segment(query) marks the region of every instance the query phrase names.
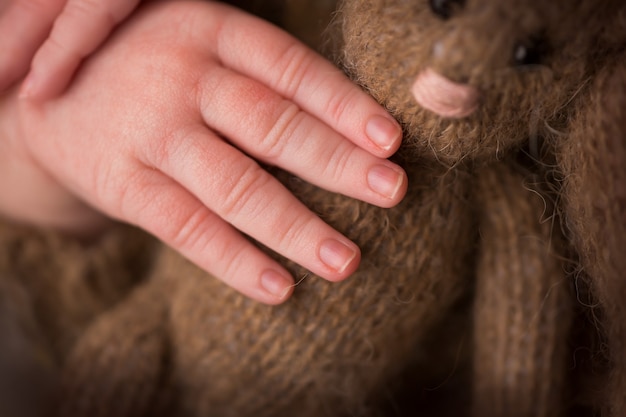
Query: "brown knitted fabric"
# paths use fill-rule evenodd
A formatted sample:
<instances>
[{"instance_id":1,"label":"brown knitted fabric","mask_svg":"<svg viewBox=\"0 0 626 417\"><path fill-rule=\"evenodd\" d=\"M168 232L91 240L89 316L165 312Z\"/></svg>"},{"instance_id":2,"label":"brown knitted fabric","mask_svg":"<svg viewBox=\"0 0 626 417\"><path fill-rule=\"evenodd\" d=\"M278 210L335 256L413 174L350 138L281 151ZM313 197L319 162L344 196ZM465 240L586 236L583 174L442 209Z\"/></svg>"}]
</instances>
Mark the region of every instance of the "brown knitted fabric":
<instances>
[{"instance_id":1,"label":"brown knitted fabric","mask_svg":"<svg viewBox=\"0 0 626 417\"><path fill-rule=\"evenodd\" d=\"M486 208L480 212L482 243L477 272L476 296L474 308L474 416L563 416L566 408L567 367L571 362L568 358L568 337L572 319L570 304L570 290L562 259L552 250L555 242L558 248L562 240L551 225L554 219L542 218L541 214L549 210L544 199L527 187L528 176L502 165L496 165L483 170L476 198L484 202Z\"/></svg>"},{"instance_id":2,"label":"brown knitted fabric","mask_svg":"<svg viewBox=\"0 0 626 417\"><path fill-rule=\"evenodd\" d=\"M169 362L170 346L166 338L167 317L166 312L167 299L170 295L166 286L153 285L144 290L135 291L124 303L98 317L80 339L65 362L61 385L58 416L112 416L121 417L146 416L166 416L171 407L170 403L172 392L165 390L165 385Z\"/></svg>"},{"instance_id":3,"label":"brown knitted fabric","mask_svg":"<svg viewBox=\"0 0 626 417\"><path fill-rule=\"evenodd\" d=\"M0 222L0 273L14 280L13 284L23 288L32 299L33 313L38 321L57 359L63 358L85 327L99 314L124 297L130 289L142 279L152 258L151 247L155 243L143 233L120 225L99 241L85 244L69 237L64 237L54 232L40 231Z\"/></svg>"},{"instance_id":4,"label":"brown knitted fabric","mask_svg":"<svg viewBox=\"0 0 626 417\"><path fill-rule=\"evenodd\" d=\"M28 417L40 415L47 400L48 393L54 385L58 368L44 335L33 310L33 305L28 293L8 270L0 274L0 414L4 416L21 416Z\"/></svg>"},{"instance_id":5,"label":"brown knitted fabric","mask_svg":"<svg viewBox=\"0 0 626 417\"><path fill-rule=\"evenodd\" d=\"M0 344L0 414L8 416L36 416L46 409L58 382L58 370L63 364L69 350L94 318L124 297L131 287L141 280L146 273L154 243L142 233L125 227L117 227L100 240L87 244L47 231L39 231L0 221ZM8 412L7 407L17 407Z\"/></svg>"},{"instance_id":6,"label":"brown knitted fabric","mask_svg":"<svg viewBox=\"0 0 626 417\"><path fill-rule=\"evenodd\" d=\"M612 370L610 391L606 407L607 415L621 416L626 414L626 256L626 139L626 55L622 53L609 60L578 102L575 117L568 139L557 143L559 163L563 170L564 186L563 204L567 221L567 228L580 251L582 275L588 277L592 292L597 298L595 308L597 317L601 318L600 329L606 336L610 366ZM626 24L622 24L622 33L626 32Z\"/></svg>"}]
</instances>

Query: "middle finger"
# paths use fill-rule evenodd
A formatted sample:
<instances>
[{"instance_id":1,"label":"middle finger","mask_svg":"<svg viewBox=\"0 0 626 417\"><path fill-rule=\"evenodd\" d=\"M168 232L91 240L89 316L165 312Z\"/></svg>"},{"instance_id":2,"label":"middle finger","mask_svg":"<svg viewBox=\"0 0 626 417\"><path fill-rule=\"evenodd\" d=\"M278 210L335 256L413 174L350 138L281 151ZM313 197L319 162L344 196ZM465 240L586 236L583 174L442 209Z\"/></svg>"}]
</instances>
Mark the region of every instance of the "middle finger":
<instances>
[{"instance_id":1,"label":"middle finger","mask_svg":"<svg viewBox=\"0 0 626 417\"><path fill-rule=\"evenodd\" d=\"M255 159L283 168L305 180L330 191L336 192L383 207L391 207L397 204L405 194L407 184L405 172L398 166L384 159L379 158L358 147L315 117L305 112L293 102L287 100L260 83L223 67L216 67L206 74L200 85L198 99L203 118L208 126L230 140L235 145Z\"/></svg>"}]
</instances>

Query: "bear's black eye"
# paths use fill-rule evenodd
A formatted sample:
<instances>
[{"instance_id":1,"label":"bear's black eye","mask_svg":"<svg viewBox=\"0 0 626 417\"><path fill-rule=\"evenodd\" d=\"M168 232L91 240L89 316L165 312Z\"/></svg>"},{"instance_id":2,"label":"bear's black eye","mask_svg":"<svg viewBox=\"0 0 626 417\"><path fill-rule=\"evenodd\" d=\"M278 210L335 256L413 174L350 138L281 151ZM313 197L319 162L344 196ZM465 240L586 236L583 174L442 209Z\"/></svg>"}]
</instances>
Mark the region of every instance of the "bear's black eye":
<instances>
[{"instance_id":1,"label":"bear's black eye","mask_svg":"<svg viewBox=\"0 0 626 417\"><path fill-rule=\"evenodd\" d=\"M456 9L463 6L464 0L429 0L430 6L433 12L441 18L446 19L450 18Z\"/></svg>"},{"instance_id":2,"label":"bear's black eye","mask_svg":"<svg viewBox=\"0 0 626 417\"><path fill-rule=\"evenodd\" d=\"M534 38L524 42L519 42L514 46L513 55L513 60L514 64L519 66L540 64L543 57L547 49L546 42L539 38Z\"/></svg>"}]
</instances>

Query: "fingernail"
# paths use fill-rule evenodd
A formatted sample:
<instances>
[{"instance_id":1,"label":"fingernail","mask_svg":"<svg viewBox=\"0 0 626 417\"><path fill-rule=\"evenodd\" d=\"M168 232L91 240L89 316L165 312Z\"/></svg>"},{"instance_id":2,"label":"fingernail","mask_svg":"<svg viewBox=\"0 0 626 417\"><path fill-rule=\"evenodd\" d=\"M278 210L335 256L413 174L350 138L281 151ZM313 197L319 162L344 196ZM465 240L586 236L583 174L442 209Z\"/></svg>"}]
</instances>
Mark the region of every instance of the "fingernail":
<instances>
[{"instance_id":1,"label":"fingernail","mask_svg":"<svg viewBox=\"0 0 626 417\"><path fill-rule=\"evenodd\" d=\"M272 270L266 270L261 276L260 282L263 289L272 295L282 300L288 294L290 289L294 284L292 279Z\"/></svg>"},{"instance_id":2,"label":"fingernail","mask_svg":"<svg viewBox=\"0 0 626 417\"><path fill-rule=\"evenodd\" d=\"M369 139L382 149L387 150L391 148L395 144L402 134L400 127L395 122L388 118L378 115L371 118L366 125L365 132Z\"/></svg>"},{"instance_id":3,"label":"fingernail","mask_svg":"<svg viewBox=\"0 0 626 417\"><path fill-rule=\"evenodd\" d=\"M384 165L375 165L369 171L367 177L368 184L373 191L387 198L391 199L395 198L404 181L404 174L394 169Z\"/></svg>"},{"instance_id":4,"label":"fingernail","mask_svg":"<svg viewBox=\"0 0 626 417\"><path fill-rule=\"evenodd\" d=\"M339 273L342 273L351 263L357 255L357 253L354 249L339 241L332 239L330 239L323 242L322 243L319 250L319 257L325 265Z\"/></svg>"}]
</instances>

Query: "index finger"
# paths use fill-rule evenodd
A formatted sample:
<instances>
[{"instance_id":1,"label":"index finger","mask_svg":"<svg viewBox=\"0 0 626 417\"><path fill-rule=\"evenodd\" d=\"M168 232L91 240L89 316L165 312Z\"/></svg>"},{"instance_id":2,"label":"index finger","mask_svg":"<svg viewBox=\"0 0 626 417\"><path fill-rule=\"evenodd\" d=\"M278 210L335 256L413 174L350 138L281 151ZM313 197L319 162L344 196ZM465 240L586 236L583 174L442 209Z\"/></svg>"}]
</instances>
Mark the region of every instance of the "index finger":
<instances>
[{"instance_id":1,"label":"index finger","mask_svg":"<svg viewBox=\"0 0 626 417\"><path fill-rule=\"evenodd\" d=\"M388 157L396 151L400 144L402 134L399 125L378 103L347 78L337 67L283 31L255 17L240 13L228 13L216 27L219 31L214 39L218 39L217 54L224 65L261 82L310 113L359 146L380 157Z\"/></svg>"}]
</instances>

